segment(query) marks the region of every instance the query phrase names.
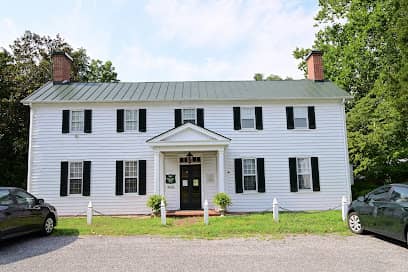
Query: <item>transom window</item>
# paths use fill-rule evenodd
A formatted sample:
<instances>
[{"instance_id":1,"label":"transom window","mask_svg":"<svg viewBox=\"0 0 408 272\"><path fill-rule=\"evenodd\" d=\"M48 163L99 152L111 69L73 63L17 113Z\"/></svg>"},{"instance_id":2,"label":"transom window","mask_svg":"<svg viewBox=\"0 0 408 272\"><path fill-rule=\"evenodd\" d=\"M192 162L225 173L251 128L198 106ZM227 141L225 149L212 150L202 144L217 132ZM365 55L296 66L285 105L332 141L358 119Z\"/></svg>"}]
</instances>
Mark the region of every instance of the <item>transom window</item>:
<instances>
[{"instance_id":1,"label":"transom window","mask_svg":"<svg viewBox=\"0 0 408 272\"><path fill-rule=\"evenodd\" d=\"M294 127L297 128L308 128L308 111L307 107L294 107Z\"/></svg>"},{"instance_id":2,"label":"transom window","mask_svg":"<svg viewBox=\"0 0 408 272\"><path fill-rule=\"evenodd\" d=\"M248 191L252 191L257 189L256 186L256 175L257 177L256 168L256 160L254 159L243 159L243 183L244 190Z\"/></svg>"},{"instance_id":3,"label":"transom window","mask_svg":"<svg viewBox=\"0 0 408 272\"><path fill-rule=\"evenodd\" d=\"M196 124L196 110L192 108L188 108L190 109L182 109L182 114L183 124L187 123L191 123Z\"/></svg>"},{"instance_id":4,"label":"transom window","mask_svg":"<svg viewBox=\"0 0 408 272\"><path fill-rule=\"evenodd\" d=\"M82 190L83 172L83 163L81 162L70 162L69 165L69 194L82 194Z\"/></svg>"},{"instance_id":5,"label":"transom window","mask_svg":"<svg viewBox=\"0 0 408 272\"><path fill-rule=\"evenodd\" d=\"M310 190L312 189L312 185L311 168L310 158L297 158L297 174L299 190Z\"/></svg>"},{"instance_id":6,"label":"transom window","mask_svg":"<svg viewBox=\"0 0 408 272\"><path fill-rule=\"evenodd\" d=\"M246 128L255 128L255 108L253 107L242 107L241 110L241 127L245 129Z\"/></svg>"},{"instance_id":7,"label":"transom window","mask_svg":"<svg viewBox=\"0 0 408 272\"><path fill-rule=\"evenodd\" d=\"M124 181L125 193L136 193L137 191L137 177L138 173L137 168L137 161L125 161L124 176Z\"/></svg>"},{"instance_id":8,"label":"transom window","mask_svg":"<svg viewBox=\"0 0 408 272\"><path fill-rule=\"evenodd\" d=\"M84 111L71 111L71 131L74 132L83 132L84 130Z\"/></svg>"},{"instance_id":9,"label":"transom window","mask_svg":"<svg viewBox=\"0 0 408 272\"><path fill-rule=\"evenodd\" d=\"M138 110L125 110L125 131L134 131L138 129Z\"/></svg>"}]
</instances>

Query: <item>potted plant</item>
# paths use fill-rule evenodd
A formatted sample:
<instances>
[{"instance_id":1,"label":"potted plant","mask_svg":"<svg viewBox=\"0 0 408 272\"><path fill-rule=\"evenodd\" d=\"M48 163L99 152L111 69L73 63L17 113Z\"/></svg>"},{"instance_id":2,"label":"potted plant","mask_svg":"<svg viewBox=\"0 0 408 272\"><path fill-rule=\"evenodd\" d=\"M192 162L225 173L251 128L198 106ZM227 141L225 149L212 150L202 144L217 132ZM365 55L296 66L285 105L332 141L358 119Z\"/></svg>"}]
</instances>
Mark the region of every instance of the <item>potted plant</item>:
<instances>
[{"instance_id":1,"label":"potted plant","mask_svg":"<svg viewBox=\"0 0 408 272\"><path fill-rule=\"evenodd\" d=\"M231 205L231 198L225 193L217 193L214 197L213 201L215 205L216 205L219 207L219 211L221 214L221 216L224 216L226 211L227 207Z\"/></svg>"},{"instance_id":2,"label":"potted plant","mask_svg":"<svg viewBox=\"0 0 408 272\"><path fill-rule=\"evenodd\" d=\"M162 199L164 203L166 206L166 200L164 196L158 195L150 195L147 202L147 207L151 208L152 212L152 216L155 217L159 215L160 214L161 204Z\"/></svg>"}]
</instances>

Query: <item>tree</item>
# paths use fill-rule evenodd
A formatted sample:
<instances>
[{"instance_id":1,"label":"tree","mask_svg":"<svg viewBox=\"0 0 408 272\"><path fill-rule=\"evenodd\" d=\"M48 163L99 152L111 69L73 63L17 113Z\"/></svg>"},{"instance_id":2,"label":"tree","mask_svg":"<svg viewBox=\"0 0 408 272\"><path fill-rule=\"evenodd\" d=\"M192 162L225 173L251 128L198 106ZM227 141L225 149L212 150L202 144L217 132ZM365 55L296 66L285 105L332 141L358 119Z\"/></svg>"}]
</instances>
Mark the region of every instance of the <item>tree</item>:
<instances>
[{"instance_id":1,"label":"tree","mask_svg":"<svg viewBox=\"0 0 408 272\"><path fill-rule=\"evenodd\" d=\"M0 185L4 185L24 187L26 183L27 169L28 132L29 122L29 109L20 103L21 99L30 94L48 81L52 80L51 67L51 52L54 50L61 50L71 55L74 59L71 79L74 81L89 81L104 82L117 81L117 75L110 61L104 63L99 60L92 60L91 63L94 62L100 64L95 66L90 65L86 50L82 48L75 50L61 37L58 35L54 38L47 36L41 36L27 30L23 35L15 40L10 46L12 52L9 52L4 49L0 50L0 144Z\"/></svg>"},{"instance_id":2,"label":"tree","mask_svg":"<svg viewBox=\"0 0 408 272\"><path fill-rule=\"evenodd\" d=\"M278 80L282 80L282 78L281 77L277 75L271 74L265 78L263 77L265 76L261 73L257 73L254 75L254 79L257 81L269 81ZM289 77L285 78L288 79L292 79Z\"/></svg>"},{"instance_id":3,"label":"tree","mask_svg":"<svg viewBox=\"0 0 408 272\"><path fill-rule=\"evenodd\" d=\"M324 51L323 57L325 77L354 96L354 99L347 104L347 122L350 158L354 165L355 174L362 175L372 179L408 180L408 166L406 160L408 156L408 104L407 87L408 69L407 62L408 54L407 50L408 38L408 2L403 0L380 0L376 1L364 0L319 0L320 9L315 19L319 28L313 47ZM301 60L299 68L306 72L305 57L311 49L295 48L294 57Z\"/></svg>"}]
</instances>

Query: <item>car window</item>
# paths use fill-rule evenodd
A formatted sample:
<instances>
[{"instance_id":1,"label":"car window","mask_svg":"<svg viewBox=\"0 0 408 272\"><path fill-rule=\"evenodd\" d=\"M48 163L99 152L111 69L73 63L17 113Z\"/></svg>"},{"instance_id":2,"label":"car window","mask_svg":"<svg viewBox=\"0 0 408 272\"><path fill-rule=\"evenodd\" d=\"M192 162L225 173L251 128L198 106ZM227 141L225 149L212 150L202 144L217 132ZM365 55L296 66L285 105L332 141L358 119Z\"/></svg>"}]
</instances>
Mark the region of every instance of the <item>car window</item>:
<instances>
[{"instance_id":1,"label":"car window","mask_svg":"<svg viewBox=\"0 0 408 272\"><path fill-rule=\"evenodd\" d=\"M25 192L20 190L17 190L13 192L13 194L15 197L17 204L21 205L25 205L30 207L34 205L35 201L34 197L29 194Z\"/></svg>"},{"instance_id":2,"label":"car window","mask_svg":"<svg viewBox=\"0 0 408 272\"><path fill-rule=\"evenodd\" d=\"M9 190L5 190L3 189L1 190L0 191L0 205L7 205L5 206L13 204L13 201L9 192Z\"/></svg>"},{"instance_id":3,"label":"car window","mask_svg":"<svg viewBox=\"0 0 408 272\"><path fill-rule=\"evenodd\" d=\"M396 186L398 187L394 187L392 192L391 195L390 200L396 202L408 202L408 188L404 187L400 187Z\"/></svg>"},{"instance_id":4,"label":"car window","mask_svg":"<svg viewBox=\"0 0 408 272\"><path fill-rule=\"evenodd\" d=\"M378 189L377 189L369 194L368 199L368 200L375 201L384 201L388 200L390 187L388 186L386 187L382 187Z\"/></svg>"}]
</instances>

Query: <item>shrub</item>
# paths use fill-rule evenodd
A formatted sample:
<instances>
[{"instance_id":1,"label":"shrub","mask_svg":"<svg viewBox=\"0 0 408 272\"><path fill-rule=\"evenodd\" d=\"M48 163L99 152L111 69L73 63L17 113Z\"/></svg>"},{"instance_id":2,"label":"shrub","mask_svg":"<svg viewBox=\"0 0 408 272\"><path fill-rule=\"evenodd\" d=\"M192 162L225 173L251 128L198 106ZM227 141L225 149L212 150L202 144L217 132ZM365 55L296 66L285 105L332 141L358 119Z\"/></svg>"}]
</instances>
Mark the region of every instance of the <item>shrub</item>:
<instances>
[{"instance_id":1,"label":"shrub","mask_svg":"<svg viewBox=\"0 0 408 272\"><path fill-rule=\"evenodd\" d=\"M231 205L231 200L230 196L229 196L225 193L217 193L214 197L213 201L215 205L217 205L220 209L225 210L226 210L227 207Z\"/></svg>"},{"instance_id":2,"label":"shrub","mask_svg":"<svg viewBox=\"0 0 408 272\"><path fill-rule=\"evenodd\" d=\"M163 199L165 206L166 204L166 200L164 196L158 195L150 195L147 202L147 207L151 208L154 214L155 213L159 213L160 211L161 202Z\"/></svg>"}]
</instances>

